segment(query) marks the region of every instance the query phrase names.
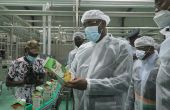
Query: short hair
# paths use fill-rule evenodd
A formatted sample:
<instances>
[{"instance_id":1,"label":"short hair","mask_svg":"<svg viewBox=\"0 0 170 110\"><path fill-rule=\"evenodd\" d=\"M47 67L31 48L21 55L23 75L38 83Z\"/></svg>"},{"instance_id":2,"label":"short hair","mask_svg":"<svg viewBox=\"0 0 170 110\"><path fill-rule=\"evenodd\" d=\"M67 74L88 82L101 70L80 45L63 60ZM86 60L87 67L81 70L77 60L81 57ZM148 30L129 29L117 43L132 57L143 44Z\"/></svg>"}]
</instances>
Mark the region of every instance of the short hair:
<instances>
[{"instance_id":1,"label":"short hair","mask_svg":"<svg viewBox=\"0 0 170 110\"><path fill-rule=\"evenodd\" d=\"M39 47L40 47L39 43L35 40L31 40L27 42L25 46L25 50L36 49L39 51Z\"/></svg>"}]
</instances>

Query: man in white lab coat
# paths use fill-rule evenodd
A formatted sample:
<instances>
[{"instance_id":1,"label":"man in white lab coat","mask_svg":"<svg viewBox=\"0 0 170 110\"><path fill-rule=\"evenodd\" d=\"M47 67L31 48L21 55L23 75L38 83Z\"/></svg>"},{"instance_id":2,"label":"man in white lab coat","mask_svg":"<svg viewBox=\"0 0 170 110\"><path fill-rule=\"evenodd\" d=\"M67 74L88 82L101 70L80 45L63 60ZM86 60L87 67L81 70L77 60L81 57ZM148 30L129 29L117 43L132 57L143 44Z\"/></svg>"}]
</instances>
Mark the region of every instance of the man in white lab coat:
<instances>
[{"instance_id":1,"label":"man in white lab coat","mask_svg":"<svg viewBox=\"0 0 170 110\"><path fill-rule=\"evenodd\" d=\"M136 55L138 59L134 63L132 78L129 90L128 99L127 101L128 105L127 109L125 110L156 110L156 79L159 67L158 54L154 47L155 43L154 39L150 37L146 36L144 36L135 40L135 46L137 50L136 51Z\"/></svg>"},{"instance_id":2,"label":"man in white lab coat","mask_svg":"<svg viewBox=\"0 0 170 110\"><path fill-rule=\"evenodd\" d=\"M160 49L159 57L160 59L161 64L159 70L156 82L157 82L156 89L156 110L170 110L170 26L170 0L155 0L156 8L156 14L155 12L154 20L158 26L158 27L162 29L160 32L164 35L166 39L162 42Z\"/></svg>"},{"instance_id":3,"label":"man in white lab coat","mask_svg":"<svg viewBox=\"0 0 170 110\"><path fill-rule=\"evenodd\" d=\"M106 26L109 24L110 18L101 11L99 10L89 10L84 13L81 20L85 29L86 38L91 42L82 45L79 49L72 64L71 68L71 72L74 73L76 78L72 81L68 82L66 86L69 87L74 88L75 108L77 110L123 110L125 106L124 106L126 98L131 77L133 59L132 56L130 46L127 42L113 37L107 34Z\"/></svg>"},{"instance_id":4,"label":"man in white lab coat","mask_svg":"<svg viewBox=\"0 0 170 110\"><path fill-rule=\"evenodd\" d=\"M75 56L77 52L79 47L84 43L85 37L84 33L80 32L75 32L73 35L73 40L75 47L76 48L69 52L69 53L67 65L68 68L72 67L71 66L72 61L73 61Z\"/></svg>"}]
</instances>

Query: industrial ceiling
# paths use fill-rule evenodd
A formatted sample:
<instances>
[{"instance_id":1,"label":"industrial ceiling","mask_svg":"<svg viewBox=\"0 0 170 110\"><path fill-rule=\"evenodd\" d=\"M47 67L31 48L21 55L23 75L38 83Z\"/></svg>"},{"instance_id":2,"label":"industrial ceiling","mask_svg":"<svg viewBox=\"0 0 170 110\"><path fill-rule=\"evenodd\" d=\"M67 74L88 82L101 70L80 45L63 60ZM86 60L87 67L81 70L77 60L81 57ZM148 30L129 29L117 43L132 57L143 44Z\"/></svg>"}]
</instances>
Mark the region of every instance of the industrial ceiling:
<instances>
[{"instance_id":1,"label":"industrial ceiling","mask_svg":"<svg viewBox=\"0 0 170 110\"><path fill-rule=\"evenodd\" d=\"M115 36L120 36L125 37L128 30L136 28L141 28L141 34L147 35L158 36L158 29L156 25L153 20L154 12L155 8L154 7L154 0L0 0L0 28L5 31L9 31L13 28L15 34L22 36L41 36L44 28L46 29L50 26L51 30L52 37L55 37L55 33L64 32L71 35L74 31L83 31L82 26L80 20L83 13L88 10L93 9L98 9L102 11L110 16L111 20L110 24L108 25L108 29L109 33L111 33ZM51 21L48 20L50 16L51 16ZM50 25L49 24L50 21Z\"/></svg>"}]
</instances>

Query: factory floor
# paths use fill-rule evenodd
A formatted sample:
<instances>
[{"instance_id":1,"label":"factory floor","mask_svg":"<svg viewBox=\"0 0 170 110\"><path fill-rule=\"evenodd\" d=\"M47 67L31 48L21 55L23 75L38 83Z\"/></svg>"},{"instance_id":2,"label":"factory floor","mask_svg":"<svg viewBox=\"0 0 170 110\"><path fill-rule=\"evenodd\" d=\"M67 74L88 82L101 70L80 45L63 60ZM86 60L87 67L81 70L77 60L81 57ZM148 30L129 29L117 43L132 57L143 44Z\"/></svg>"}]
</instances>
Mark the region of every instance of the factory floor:
<instances>
[{"instance_id":1,"label":"factory floor","mask_svg":"<svg viewBox=\"0 0 170 110\"><path fill-rule=\"evenodd\" d=\"M10 106L13 102L14 104L15 99L14 95L12 94L14 94L12 90L8 90L6 86L5 85L4 83L2 86L2 93L0 95L0 110L11 110ZM60 104L57 110L67 110L66 107L66 101L63 99ZM68 110L73 110L73 104L71 100L71 98L68 102Z\"/></svg>"},{"instance_id":2,"label":"factory floor","mask_svg":"<svg viewBox=\"0 0 170 110\"><path fill-rule=\"evenodd\" d=\"M4 83L2 86L2 93L0 95L0 110L11 110L10 105L14 103L15 99L14 95L11 94L13 94L11 90L7 90L7 88Z\"/></svg>"}]
</instances>

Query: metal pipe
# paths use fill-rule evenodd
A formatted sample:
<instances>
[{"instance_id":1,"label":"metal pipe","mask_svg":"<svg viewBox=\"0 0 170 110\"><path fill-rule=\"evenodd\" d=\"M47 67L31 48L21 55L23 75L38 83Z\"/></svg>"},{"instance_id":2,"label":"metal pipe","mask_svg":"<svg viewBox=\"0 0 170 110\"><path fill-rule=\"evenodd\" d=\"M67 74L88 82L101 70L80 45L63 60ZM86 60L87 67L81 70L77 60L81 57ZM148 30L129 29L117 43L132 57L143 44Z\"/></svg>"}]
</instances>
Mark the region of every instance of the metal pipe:
<instances>
[{"instance_id":1,"label":"metal pipe","mask_svg":"<svg viewBox=\"0 0 170 110\"><path fill-rule=\"evenodd\" d=\"M44 3L0 3L0 5L5 6L29 6L42 7ZM74 4L69 4L63 3L65 4L59 3L55 4L52 4L54 8L55 7L72 7L73 5Z\"/></svg>"},{"instance_id":2,"label":"metal pipe","mask_svg":"<svg viewBox=\"0 0 170 110\"><path fill-rule=\"evenodd\" d=\"M29 22L33 22L40 23L44 21L41 20L25 20L25 21ZM50 21L53 23L70 23L70 21ZM75 21L74 20L74 22L75 22Z\"/></svg>"},{"instance_id":3,"label":"metal pipe","mask_svg":"<svg viewBox=\"0 0 170 110\"><path fill-rule=\"evenodd\" d=\"M51 16L48 16L48 55L51 55Z\"/></svg>"},{"instance_id":4,"label":"metal pipe","mask_svg":"<svg viewBox=\"0 0 170 110\"><path fill-rule=\"evenodd\" d=\"M43 21L43 28L42 26L43 30L43 54L46 54L46 16L44 16L42 17ZM47 6L43 5L43 11L47 10L46 9L45 7Z\"/></svg>"},{"instance_id":5,"label":"metal pipe","mask_svg":"<svg viewBox=\"0 0 170 110\"><path fill-rule=\"evenodd\" d=\"M74 26L73 31L74 32L76 25L75 27L76 19L75 21L75 16L73 14L73 28ZM75 12L75 5L73 5L73 12Z\"/></svg>"},{"instance_id":6,"label":"metal pipe","mask_svg":"<svg viewBox=\"0 0 170 110\"><path fill-rule=\"evenodd\" d=\"M47 19L48 21L48 42L47 53L50 57L51 53L51 20L52 16L49 15L47 18L49 19ZM51 2L47 2L46 5L46 11L49 11L51 6Z\"/></svg>"},{"instance_id":7,"label":"metal pipe","mask_svg":"<svg viewBox=\"0 0 170 110\"><path fill-rule=\"evenodd\" d=\"M148 5L150 4L146 5L138 4L139 5L125 4L101 4L103 3L99 4L95 5L97 4L91 4L87 3L89 4L81 4L81 7L86 7L84 8L89 7L87 8L92 7L97 7L95 8L100 7L100 8L103 7L116 8L146 8L144 9L149 8L154 8L154 5Z\"/></svg>"},{"instance_id":8,"label":"metal pipe","mask_svg":"<svg viewBox=\"0 0 170 110\"><path fill-rule=\"evenodd\" d=\"M79 25L79 0L76 0L76 30L79 31L79 27L78 29Z\"/></svg>"},{"instance_id":9,"label":"metal pipe","mask_svg":"<svg viewBox=\"0 0 170 110\"><path fill-rule=\"evenodd\" d=\"M40 16L47 15L62 16L72 16L73 14L73 12L71 11L49 11L35 10L0 10L0 15L22 15L20 16L24 15L23 16L29 15Z\"/></svg>"},{"instance_id":10,"label":"metal pipe","mask_svg":"<svg viewBox=\"0 0 170 110\"><path fill-rule=\"evenodd\" d=\"M87 8L92 7L104 7L119 8L146 8L144 9L149 8L154 8L154 4L146 4L148 5L142 4L111 4L107 3L109 4L104 4L100 3L100 4L89 3L85 3L80 5L82 6L80 7L89 7ZM40 7L44 4L36 3L38 4L32 3L0 3L0 5L5 6L35 6ZM52 4L54 8L55 7L71 7L74 5L72 4Z\"/></svg>"},{"instance_id":11,"label":"metal pipe","mask_svg":"<svg viewBox=\"0 0 170 110\"><path fill-rule=\"evenodd\" d=\"M14 20L13 23L15 25L15 23L18 23L24 26L28 26L28 27L31 26L30 23L27 22L24 20L21 17L15 15L13 16L14 18L12 18L16 20L15 23L14 23ZM27 34L27 30L24 30L24 29L19 29L19 30L17 30L16 29L13 31L13 34L15 34L15 35L17 34L22 36L28 36L26 35ZM10 23L11 21L10 22L8 17L3 17L2 15L1 18L5 18L5 20L3 22L7 22L7 23ZM10 10L4 6L0 6L3 10ZM36 33L38 33L38 31L35 28L34 31L36 31ZM7 30L3 29L5 31L7 32ZM36 36L35 34L34 36ZM9 22L8 21L9 21ZM12 27L13 28L13 27ZM21 32L22 31L22 32Z\"/></svg>"},{"instance_id":12,"label":"metal pipe","mask_svg":"<svg viewBox=\"0 0 170 110\"><path fill-rule=\"evenodd\" d=\"M129 29L137 29L135 28L144 29L154 29L158 30L160 28L156 27L106 27L109 29L113 29L117 30L122 29L124 30Z\"/></svg>"},{"instance_id":13,"label":"metal pipe","mask_svg":"<svg viewBox=\"0 0 170 110\"><path fill-rule=\"evenodd\" d=\"M72 11L50 11L34 10L0 10L0 15L22 15L20 16L27 15L41 16L45 15L60 16L73 16L74 14L74 12ZM152 17L156 14L153 12L124 12L114 11L116 12L110 11L106 11L103 13L105 13L112 17ZM85 11L80 11L81 16L84 12Z\"/></svg>"},{"instance_id":14,"label":"metal pipe","mask_svg":"<svg viewBox=\"0 0 170 110\"><path fill-rule=\"evenodd\" d=\"M109 29L113 29L117 30L122 29L133 29L137 28L142 29L157 29L157 30L161 28L157 27L106 27ZM18 26L0 26L0 28L8 28L12 27L21 28L32 28L41 29L44 27L42 26L36 26L32 27ZM63 29L74 29L74 27L62 27L60 28ZM59 29L60 27L58 26L51 26L51 28L55 29ZM80 29L83 29L83 27L80 27ZM45 27L46 29L49 27Z\"/></svg>"},{"instance_id":15,"label":"metal pipe","mask_svg":"<svg viewBox=\"0 0 170 110\"><path fill-rule=\"evenodd\" d=\"M13 16L15 17L19 20L21 20L19 21L29 26L31 26L31 25L20 17L18 16ZM2 8L5 10L9 10L9 9L3 6L0 6Z\"/></svg>"},{"instance_id":16,"label":"metal pipe","mask_svg":"<svg viewBox=\"0 0 170 110\"><path fill-rule=\"evenodd\" d=\"M20 43L18 36L16 36L16 56L14 57L18 58L19 54L19 41Z\"/></svg>"},{"instance_id":17,"label":"metal pipe","mask_svg":"<svg viewBox=\"0 0 170 110\"><path fill-rule=\"evenodd\" d=\"M107 7L109 6L113 8L113 7L117 7L121 8L119 7L132 8L134 7L139 8L144 8L149 7L150 9L150 7L154 8L154 2L153 0L147 1L149 0L136 1L128 0L130 1L124 0L103 0L105 1L101 0L82 0L81 5L83 7L96 7L101 6L99 7L103 6L102 7L108 6ZM49 2L49 0L28 0L30 1L26 0L15 0L15 2L12 0L1 0L0 3L0 5L7 6L41 6L47 2ZM53 1L55 0L51 1L53 2L53 7L71 7L75 4L72 3L72 0L68 1L70 0L65 1L61 0Z\"/></svg>"},{"instance_id":18,"label":"metal pipe","mask_svg":"<svg viewBox=\"0 0 170 110\"><path fill-rule=\"evenodd\" d=\"M10 38L10 54L9 54L12 59L13 59L13 55L12 57L13 53L12 51L13 49L12 50L13 44L13 40L12 40L14 32L14 27L11 28L11 32L10 35L11 33ZM12 15L12 26L14 22L14 17ZM8 55L8 57L9 57L9 56Z\"/></svg>"},{"instance_id":19,"label":"metal pipe","mask_svg":"<svg viewBox=\"0 0 170 110\"><path fill-rule=\"evenodd\" d=\"M106 1L100 0L83 0L83 3L88 3L86 2L94 3L98 2L96 3L108 3L121 4L153 4L154 2L154 0L104 0Z\"/></svg>"}]
</instances>

